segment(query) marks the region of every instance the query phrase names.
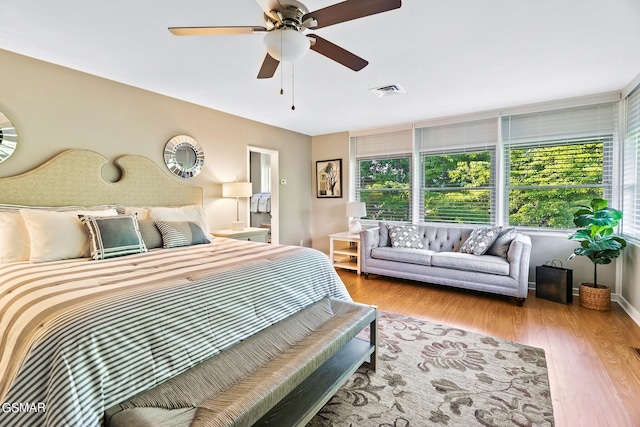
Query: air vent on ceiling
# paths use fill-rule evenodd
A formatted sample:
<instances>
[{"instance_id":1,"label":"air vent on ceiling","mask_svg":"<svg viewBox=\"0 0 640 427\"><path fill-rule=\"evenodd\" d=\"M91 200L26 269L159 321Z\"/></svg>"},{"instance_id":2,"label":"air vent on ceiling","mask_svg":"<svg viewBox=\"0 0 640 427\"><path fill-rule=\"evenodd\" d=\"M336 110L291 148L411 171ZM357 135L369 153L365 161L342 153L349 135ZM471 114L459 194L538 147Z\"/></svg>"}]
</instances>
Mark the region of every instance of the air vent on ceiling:
<instances>
[{"instance_id":1,"label":"air vent on ceiling","mask_svg":"<svg viewBox=\"0 0 640 427\"><path fill-rule=\"evenodd\" d=\"M387 85L375 88L369 90L378 96L378 97L382 97L392 95L398 94L405 93L405 91L400 85L396 84L390 84L392 85Z\"/></svg>"}]
</instances>

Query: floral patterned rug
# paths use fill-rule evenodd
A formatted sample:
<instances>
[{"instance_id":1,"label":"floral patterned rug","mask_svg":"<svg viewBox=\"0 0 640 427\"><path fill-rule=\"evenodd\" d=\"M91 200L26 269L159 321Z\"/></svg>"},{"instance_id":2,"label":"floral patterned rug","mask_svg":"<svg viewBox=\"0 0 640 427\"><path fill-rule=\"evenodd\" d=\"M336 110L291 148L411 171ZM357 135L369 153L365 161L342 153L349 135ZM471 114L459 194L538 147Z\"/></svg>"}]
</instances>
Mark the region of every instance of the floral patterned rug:
<instances>
[{"instance_id":1,"label":"floral patterned rug","mask_svg":"<svg viewBox=\"0 0 640 427\"><path fill-rule=\"evenodd\" d=\"M554 419L544 350L392 313L380 312L378 366L377 373L361 367L312 420L307 427L414 427L437 426L554 426Z\"/></svg>"}]
</instances>

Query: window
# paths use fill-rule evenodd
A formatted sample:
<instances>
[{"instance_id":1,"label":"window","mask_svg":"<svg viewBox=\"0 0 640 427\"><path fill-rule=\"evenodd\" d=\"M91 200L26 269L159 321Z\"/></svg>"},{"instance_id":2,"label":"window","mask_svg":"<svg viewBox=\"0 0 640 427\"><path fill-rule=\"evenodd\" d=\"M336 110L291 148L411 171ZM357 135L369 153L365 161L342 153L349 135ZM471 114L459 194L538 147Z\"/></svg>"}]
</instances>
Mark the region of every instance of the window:
<instances>
[{"instance_id":1,"label":"window","mask_svg":"<svg viewBox=\"0 0 640 427\"><path fill-rule=\"evenodd\" d=\"M416 128L416 145L420 155L421 165L420 222L435 222L469 224L489 224L495 222L496 201L495 192L495 158L498 124L497 117L488 119Z\"/></svg>"},{"instance_id":2,"label":"window","mask_svg":"<svg viewBox=\"0 0 640 427\"><path fill-rule=\"evenodd\" d=\"M604 155L605 147L611 147L611 138L605 140L601 139L552 143L545 145L512 148L509 152L509 199L508 212L510 225L521 226L531 226L547 228L573 228L573 214L578 204L589 205L590 199L606 197L603 179Z\"/></svg>"},{"instance_id":3,"label":"window","mask_svg":"<svg viewBox=\"0 0 640 427\"><path fill-rule=\"evenodd\" d=\"M479 152L456 153L433 155L424 154L422 160L424 175L424 185L422 192L424 203L424 211L423 221L469 224L488 224L492 222L493 200L493 178L492 173L493 156L491 151L477 151Z\"/></svg>"},{"instance_id":4,"label":"window","mask_svg":"<svg viewBox=\"0 0 640 427\"><path fill-rule=\"evenodd\" d=\"M623 199L623 204L622 208L624 215L622 222L622 230L624 234L631 237L640 238L640 184L639 180L640 154L640 88L636 88L626 99L626 117L627 129L624 144Z\"/></svg>"},{"instance_id":5,"label":"window","mask_svg":"<svg viewBox=\"0 0 640 427\"><path fill-rule=\"evenodd\" d=\"M373 159L358 159L359 183L356 193L356 199L365 203L367 214L366 219L410 222L411 204L411 156L394 157Z\"/></svg>"},{"instance_id":6,"label":"window","mask_svg":"<svg viewBox=\"0 0 640 427\"><path fill-rule=\"evenodd\" d=\"M351 199L365 202L367 215L364 219L380 221L399 221L410 222L412 209L412 157L411 153L412 141L412 132L410 128L406 128L381 134L359 135L351 137L350 158L351 187L350 191Z\"/></svg>"},{"instance_id":7,"label":"window","mask_svg":"<svg viewBox=\"0 0 640 427\"><path fill-rule=\"evenodd\" d=\"M505 220L509 225L548 228L573 228L573 213L579 204L588 204L593 197L612 199L612 151L616 122L616 103L589 106L504 117L502 123L505 154L506 214Z\"/></svg>"},{"instance_id":8,"label":"window","mask_svg":"<svg viewBox=\"0 0 640 427\"><path fill-rule=\"evenodd\" d=\"M548 111L522 112L500 116L497 111L464 117L448 118L414 124L414 130L407 128L382 134L368 133L351 137L351 196L367 204L367 219L462 224L493 224L554 229L574 228L573 215L578 204L588 204L595 197L606 198L614 208L619 195L613 192L613 170L614 146L617 142L617 102L599 96L595 104L566 108L549 107ZM640 237L640 184L638 178L640 131L640 89L629 97L628 119L629 129L626 138L624 192L624 231Z\"/></svg>"}]
</instances>

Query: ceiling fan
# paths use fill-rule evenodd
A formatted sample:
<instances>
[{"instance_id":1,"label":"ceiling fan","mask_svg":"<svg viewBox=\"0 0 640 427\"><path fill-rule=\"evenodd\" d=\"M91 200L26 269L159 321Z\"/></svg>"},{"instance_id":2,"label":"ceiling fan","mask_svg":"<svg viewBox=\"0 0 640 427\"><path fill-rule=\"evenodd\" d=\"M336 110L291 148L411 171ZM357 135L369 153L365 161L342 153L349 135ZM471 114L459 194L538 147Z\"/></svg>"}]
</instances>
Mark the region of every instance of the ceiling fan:
<instances>
[{"instance_id":1,"label":"ceiling fan","mask_svg":"<svg viewBox=\"0 0 640 427\"><path fill-rule=\"evenodd\" d=\"M401 7L401 0L348 0L311 12L301 3L295 0L256 0L265 13L265 26L238 26L222 27L218 26L200 27L170 27L169 31L175 35L183 36L198 35L227 35L265 33L264 42L267 49L267 53L257 77L261 79L273 77L281 61L293 62L303 57L309 49L321 54L355 71L359 71L367 65L367 61L315 34L305 35L306 29L316 29L396 9Z\"/></svg>"}]
</instances>

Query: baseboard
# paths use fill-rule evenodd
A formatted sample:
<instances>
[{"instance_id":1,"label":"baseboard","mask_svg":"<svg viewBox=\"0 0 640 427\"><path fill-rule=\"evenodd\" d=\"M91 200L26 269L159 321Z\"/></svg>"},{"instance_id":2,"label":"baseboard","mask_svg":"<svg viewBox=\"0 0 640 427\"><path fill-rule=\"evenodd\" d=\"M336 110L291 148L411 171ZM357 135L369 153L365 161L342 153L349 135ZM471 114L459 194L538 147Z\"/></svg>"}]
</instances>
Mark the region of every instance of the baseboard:
<instances>
[{"instance_id":1,"label":"baseboard","mask_svg":"<svg viewBox=\"0 0 640 427\"><path fill-rule=\"evenodd\" d=\"M640 325L640 312L634 307L621 295L616 294L612 296L612 300L617 302L630 317L639 327Z\"/></svg>"},{"instance_id":2,"label":"baseboard","mask_svg":"<svg viewBox=\"0 0 640 427\"><path fill-rule=\"evenodd\" d=\"M640 312L634 307L621 295L612 292L611 299L613 302L617 302L620 306L639 327L640 325ZM573 288L573 297L579 298L579 288ZM535 291L535 282L529 282L529 290ZM577 299L575 300L577 303Z\"/></svg>"}]
</instances>

